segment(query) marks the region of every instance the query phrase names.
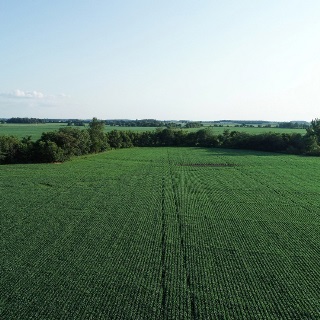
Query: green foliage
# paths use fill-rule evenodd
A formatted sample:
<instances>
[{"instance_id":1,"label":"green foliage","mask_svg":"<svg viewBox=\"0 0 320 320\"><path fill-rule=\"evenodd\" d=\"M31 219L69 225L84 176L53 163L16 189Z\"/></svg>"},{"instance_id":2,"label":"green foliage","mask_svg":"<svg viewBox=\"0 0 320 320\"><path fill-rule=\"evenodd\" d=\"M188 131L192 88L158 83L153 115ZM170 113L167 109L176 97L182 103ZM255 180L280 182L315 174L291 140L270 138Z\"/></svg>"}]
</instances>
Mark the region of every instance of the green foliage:
<instances>
[{"instance_id":1,"label":"green foliage","mask_svg":"<svg viewBox=\"0 0 320 320\"><path fill-rule=\"evenodd\" d=\"M50 160L50 162L67 160L73 156L77 156L89 153L96 153L104 151L110 148L118 149L123 148L128 148L136 146L145 147L153 146L158 147L170 146L213 147L244 149L295 154L320 155L320 120L316 119L312 121L310 128L307 129L307 134L304 136L298 133L287 133L266 132L258 134L250 134L242 131L226 129L221 134L216 135L211 127L191 132L184 130L172 128L158 129L154 131L143 132L133 131L113 130L107 133L104 132L105 126L104 121L100 121L96 118L92 119L87 130L82 130L69 126L61 128L56 132L47 132L42 134L41 138L34 143L31 139L31 136L20 141L9 141L14 137L8 138L4 138L0 152L0 163L29 162L42 162ZM5 141L11 146L6 146ZM44 154L48 151L48 155Z\"/></svg>"},{"instance_id":2,"label":"green foliage","mask_svg":"<svg viewBox=\"0 0 320 320\"><path fill-rule=\"evenodd\" d=\"M205 148L169 148L141 148L125 149L78 158L60 165L53 164L11 165L0 168L1 220L1 236L0 319L241 319L319 319L320 262L319 258L320 226L319 184L320 170L318 158L238 150ZM215 164L230 164L230 166L207 166Z\"/></svg>"},{"instance_id":3,"label":"green foliage","mask_svg":"<svg viewBox=\"0 0 320 320\"><path fill-rule=\"evenodd\" d=\"M51 132L43 133L41 137L35 144L35 158L40 162L61 162L69 159L73 156L77 156L89 153L91 144L89 133L87 131L69 127L59 129L57 132Z\"/></svg>"},{"instance_id":4,"label":"green foliage","mask_svg":"<svg viewBox=\"0 0 320 320\"><path fill-rule=\"evenodd\" d=\"M202 129L196 132L195 137L195 144L196 146L207 147L215 147L219 145L219 141L217 136L215 136L211 128L204 128L206 129Z\"/></svg>"},{"instance_id":5,"label":"green foliage","mask_svg":"<svg viewBox=\"0 0 320 320\"><path fill-rule=\"evenodd\" d=\"M319 156L320 154L320 119L315 118L317 119L312 120L309 128L307 128L307 133L305 137L305 146L306 154Z\"/></svg>"},{"instance_id":6,"label":"green foliage","mask_svg":"<svg viewBox=\"0 0 320 320\"><path fill-rule=\"evenodd\" d=\"M47 122L43 119L35 118L21 118L17 117L15 118L11 118L6 120L6 123L27 124L33 124L43 123Z\"/></svg>"},{"instance_id":7,"label":"green foliage","mask_svg":"<svg viewBox=\"0 0 320 320\"><path fill-rule=\"evenodd\" d=\"M316 118L317 119L312 120L309 128L307 128L307 135L310 136L315 136L317 139L319 144L320 142L320 119Z\"/></svg>"},{"instance_id":8,"label":"green foliage","mask_svg":"<svg viewBox=\"0 0 320 320\"><path fill-rule=\"evenodd\" d=\"M12 163L16 162L16 159L19 154L19 151L21 147L21 145L20 141L16 137L10 136L0 136L0 163Z\"/></svg>"},{"instance_id":9,"label":"green foliage","mask_svg":"<svg viewBox=\"0 0 320 320\"><path fill-rule=\"evenodd\" d=\"M109 146L107 142L107 139L104 130L105 125L104 121L100 121L96 118L93 118L91 122L89 124L89 128L88 130L91 142L90 151L90 152L95 153L100 152L106 150Z\"/></svg>"},{"instance_id":10,"label":"green foliage","mask_svg":"<svg viewBox=\"0 0 320 320\"><path fill-rule=\"evenodd\" d=\"M204 125L200 122L187 122L184 127L187 128L199 128L203 126Z\"/></svg>"},{"instance_id":11,"label":"green foliage","mask_svg":"<svg viewBox=\"0 0 320 320\"><path fill-rule=\"evenodd\" d=\"M59 129L68 125L65 123L39 123L37 124L5 124L0 126L0 135L11 135L16 136L21 139L26 136L31 136L33 141L35 141L40 138L43 132L54 131L58 131ZM259 134L271 131L275 133L296 133L305 134L306 130L302 129L296 129L278 128L274 127L270 128L260 128L256 127L252 128L253 127L230 127L232 131L245 132L251 134ZM113 126L105 126L104 132L108 132L114 130L139 132L140 133L147 131L150 132L154 132L157 127L139 127L135 126L131 127ZM215 135L222 134L225 127L216 125L211 128ZM190 129L185 129L185 131L190 132L194 132L199 130L199 128L192 128ZM88 127L79 126L80 129L85 129Z\"/></svg>"},{"instance_id":12,"label":"green foliage","mask_svg":"<svg viewBox=\"0 0 320 320\"><path fill-rule=\"evenodd\" d=\"M80 120L70 120L67 122L67 126L79 126L77 127L85 126L85 125L84 121Z\"/></svg>"},{"instance_id":13,"label":"green foliage","mask_svg":"<svg viewBox=\"0 0 320 320\"><path fill-rule=\"evenodd\" d=\"M304 139L305 147L305 153L308 155L315 156L319 156L320 154L320 147L318 142L318 138L314 135L306 135Z\"/></svg>"},{"instance_id":14,"label":"green foliage","mask_svg":"<svg viewBox=\"0 0 320 320\"><path fill-rule=\"evenodd\" d=\"M58 134L61 134L65 139L64 146L66 147L64 148L69 150L68 152L71 156L76 155L81 155L89 153L90 151L91 142L89 132L86 130L80 130L76 128L64 127L66 128L63 128L59 129Z\"/></svg>"},{"instance_id":15,"label":"green foliage","mask_svg":"<svg viewBox=\"0 0 320 320\"><path fill-rule=\"evenodd\" d=\"M134 138L134 134L130 132L114 130L110 132L109 131L106 135L106 138L108 142L108 145L112 148L118 149L121 148L128 148L133 147L132 137L133 138Z\"/></svg>"},{"instance_id":16,"label":"green foliage","mask_svg":"<svg viewBox=\"0 0 320 320\"><path fill-rule=\"evenodd\" d=\"M140 120L107 120L106 119L105 124L110 126L129 127L145 127L143 128L150 127L163 127L167 125L167 124L171 124L164 121L161 121L153 119L144 119Z\"/></svg>"},{"instance_id":17,"label":"green foliage","mask_svg":"<svg viewBox=\"0 0 320 320\"><path fill-rule=\"evenodd\" d=\"M49 139L43 139L45 140L41 140L37 141L36 146L36 153L35 158L37 162L43 162L47 163L58 162L63 162L69 159L70 157L62 148L58 146L56 142L52 141Z\"/></svg>"},{"instance_id":18,"label":"green foliage","mask_svg":"<svg viewBox=\"0 0 320 320\"><path fill-rule=\"evenodd\" d=\"M300 128L305 129L309 128L309 124L306 122L296 122L293 121L289 122L280 122L278 125L279 128L284 128L295 129Z\"/></svg>"},{"instance_id":19,"label":"green foliage","mask_svg":"<svg viewBox=\"0 0 320 320\"><path fill-rule=\"evenodd\" d=\"M156 132L156 136L157 144L160 146L173 146L178 145L178 139L176 139L177 133L180 132L181 132L181 130L177 131L173 129L166 128L164 129L158 129Z\"/></svg>"}]
</instances>

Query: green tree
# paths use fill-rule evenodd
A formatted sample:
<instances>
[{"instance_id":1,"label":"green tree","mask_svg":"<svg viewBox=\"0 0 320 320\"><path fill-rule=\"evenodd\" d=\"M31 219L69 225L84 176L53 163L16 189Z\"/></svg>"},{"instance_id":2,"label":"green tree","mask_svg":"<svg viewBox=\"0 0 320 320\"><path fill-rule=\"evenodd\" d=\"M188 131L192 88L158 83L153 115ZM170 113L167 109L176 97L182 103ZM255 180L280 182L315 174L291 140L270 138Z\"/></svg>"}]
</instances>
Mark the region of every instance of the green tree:
<instances>
[{"instance_id":1,"label":"green tree","mask_svg":"<svg viewBox=\"0 0 320 320\"><path fill-rule=\"evenodd\" d=\"M307 133L306 135L308 136L312 136L316 138L319 144L320 142L320 119L316 118L317 119L312 120L309 128L306 129Z\"/></svg>"},{"instance_id":2,"label":"green tree","mask_svg":"<svg viewBox=\"0 0 320 320\"><path fill-rule=\"evenodd\" d=\"M204 147L214 147L218 145L219 143L218 138L214 135L213 131L209 128L204 128L206 129L201 129L196 132L196 145Z\"/></svg>"},{"instance_id":3,"label":"green tree","mask_svg":"<svg viewBox=\"0 0 320 320\"><path fill-rule=\"evenodd\" d=\"M18 154L21 148L21 143L17 137L9 136L0 136L0 163L12 163L17 162L17 160Z\"/></svg>"},{"instance_id":4,"label":"green tree","mask_svg":"<svg viewBox=\"0 0 320 320\"><path fill-rule=\"evenodd\" d=\"M90 152L95 153L97 153L105 150L108 148L108 144L106 134L104 133L104 129L105 125L104 121L101 121L96 118L93 118L89 125L88 131L90 138L91 141Z\"/></svg>"},{"instance_id":5,"label":"green tree","mask_svg":"<svg viewBox=\"0 0 320 320\"><path fill-rule=\"evenodd\" d=\"M90 143L91 145L90 137L88 131L84 130L81 130L77 128L69 127L63 127L65 128L60 128L58 132L64 137L65 144L67 144L68 153L71 155L81 155L86 154L90 152Z\"/></svg>"},{"instance_id":6,"label":"green tree","mask_svg":"<svg viewBox=\"0 0 320 320\"><path fill-rule=\"evenodd\" d=\"M73 156L77 156L89 153L90 151L91 142L89 134L86 130L81 130L76 128L70 127L60 128L57 132L49 132L43 133L40 139L36 142L34 152L35 150L35 157L38 161L43 162L53 162L57 161L61 162L67 160Z\"/></svg>"},{"instance_id":7,"label":"green tree","mask_svg":"<svg viewBox=\"0 0 320 320\"><path fill-rule=\"evenodd\" d=\"M107 134L107 136L108 142L111 148L113 148L117 149L118 148L122 148L123 139L122 138L121 132L118 130L113 130Z\"/></svg>"},{"instance_id":8,"label":"green tree","mask_svg":"<svg viewBox=\"0 0 320 320\"><path fill-rule=\"evenodd\" d=\"M38 162L50 163L55 162L63 162L69 159L69 158L65 153L65 151L54 142L49 140L44 141L39 139L36 143L35 148L35 161Z\"/></svg>"},{"instance_id":9,"label":"green tree","mask_svg":"<svg viewBox=\"0 0 320 320\"><path fill-rule=\"evenodd\" d=\"M317 119L312 120L310 125L306 130L307 132L304 138L305 149L305 153L309 155L320 155L320 119L316 118Z\"/></svg>"}]
</instances>

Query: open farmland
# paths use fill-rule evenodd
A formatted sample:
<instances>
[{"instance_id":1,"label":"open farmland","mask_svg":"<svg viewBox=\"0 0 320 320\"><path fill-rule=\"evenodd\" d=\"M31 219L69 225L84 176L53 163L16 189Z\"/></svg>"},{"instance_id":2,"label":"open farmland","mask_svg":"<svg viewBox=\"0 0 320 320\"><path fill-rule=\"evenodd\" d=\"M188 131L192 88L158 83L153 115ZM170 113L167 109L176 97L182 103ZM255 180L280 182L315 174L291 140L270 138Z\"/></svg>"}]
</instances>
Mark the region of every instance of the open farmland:
<instances>
[{"instance_id":1,"label":"open farmland","mask_svg":"<svg viewBox=\"0 0 320 320\"><path fill-rule=\"evenodd\" d=\"M31 136L31 139L34 141L40 138L42 133L52 131L58 131L59 129L68 126L64 123L48 123L46 124L0 124L0 135L11 135L16 136L20 139L24 137ZM229 129L230 131L234 131L245 132L251 134L258 134L271 132L280 133L299 133L303 135L306 133L306 129L296 129L274 128L276 127L269 128L247 127L243 127L226 126L222 127L210 127L210 128L214 134L222 134L224 130ZM156 127L125 127L109 126L105 126L105 132L108 132L114 130L136 131L140 132L147 131L153 131L157 129ZM204 128L208 128L208 126L198 128L184 129L190 132L194 132ZM75 127L81 129L88 128L88 124L84 127Z\"/></svg>"},{"instance_id":2,"label":"open farmland","mask_svg":"<svg viewBox=\"0 0 320 320\"><path fill-rule=\"evenodd\" d=\"M320 319L320 173L319 158L219 149L175 148L136 148L124 149L78 158L64 164L0 165L1 235L0 319L273 319Z\"/></svg>"},{"instance_id":3,"label":"open farmland","mask_svg":"<svg viewBox=\"0 0 320 320\"><path fill-rule=\"evenodd\" d=\"M10 135L15 136L21 139L24 137L31 136L31 139L34 141L40 138L42 133L52 131L57 131L61 128L67 127L67 123L47 123L45 124L0 124L0 135ZM140 132L154 130L157 128L153 127L121 127L105 126L105 133L114 130L125 130L136 131ZM83 129L88 128L88 124L85 126L76 126L76 128Z\"/></svg>"},{"instance_id":4,"label":"open farmland","mask_svg":"<svg viewBox=\"0 0 320 320\"><path fill-rule=\"evenodd\" d=\"M287 128L269 127L240 127L230 126L216 127L204 126L200 128L185 129L190 132L195 131L197 131L202 128L210 128L214 134L222 134L225 129L232 131L243 132L250 134L260 134L272 132L275 133L299 133L303 135L306 133L306 129L296 129L292 128L288 129Z\"/></svg>"},{"instance_id":5,"label":"open farmland","mask_svg":"<svg viewBox=\"0 0 320 320\"><path fill-rule=\"evenodd\" d=\"M66 126L66 124L54 123L48 123L44 124L0 124L0 136L3 135L8 135L15 136L19 138L28 137L26 136L31 136L31 139L35 141L36 140L40 138L42 133L45 132L54 131L58 131L60 127L61 128Z\"/></svg>"}]
</instances>

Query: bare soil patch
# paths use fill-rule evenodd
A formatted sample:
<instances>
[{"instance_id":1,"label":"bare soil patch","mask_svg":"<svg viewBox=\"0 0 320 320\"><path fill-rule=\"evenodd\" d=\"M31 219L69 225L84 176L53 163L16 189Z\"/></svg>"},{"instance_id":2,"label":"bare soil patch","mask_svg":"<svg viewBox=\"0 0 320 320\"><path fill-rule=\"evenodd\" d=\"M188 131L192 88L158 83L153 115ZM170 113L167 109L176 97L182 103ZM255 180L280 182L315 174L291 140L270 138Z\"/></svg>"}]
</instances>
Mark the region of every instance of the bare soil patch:
<instances>
[{"instance_id":1,"label":"bare soil patch","mask_svg":"<svg viewBox=\"0 0 320 320\"><path fill-rule=\"evenodd\" d=\"M190 163L188 164L180 164L180 166L184 166L197 167L235 167L236 165L237 164L223 163Z\"/></svg>"}]
</instances>

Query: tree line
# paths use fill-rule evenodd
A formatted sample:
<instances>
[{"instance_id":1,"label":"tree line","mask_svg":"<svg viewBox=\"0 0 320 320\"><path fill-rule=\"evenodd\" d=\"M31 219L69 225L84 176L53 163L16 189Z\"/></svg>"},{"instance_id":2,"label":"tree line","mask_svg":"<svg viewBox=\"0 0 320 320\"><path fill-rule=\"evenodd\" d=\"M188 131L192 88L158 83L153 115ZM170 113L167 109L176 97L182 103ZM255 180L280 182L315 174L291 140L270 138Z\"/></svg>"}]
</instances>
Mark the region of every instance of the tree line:
<instances>
[{"instance_id":1,"label":"tree line","mask_svg":"<svg viewBox=\"0 0 320 320\"><path fill-rule=\"evenodd\" d=\"M278 127L280 128L297 129L307 129L309 126L309 124L305 122L297 122L291 121L289 122L282 122L278 123Z\"/></svg>"},{"instance_id":2,"label":"tree line","mask_svg":"<svg viewBox=\"0 0 320 320\"><path fill-rule=\"evenodd\" d=\"M0 163L6 164L11 163L37 163L64 162L72 157L92 153L98 153L110 149L114 149L136 147L158 147L167 146L232 148L295 154L315 155L320 156L320 119L312 120L311 125L306 130L306 134L302 135L298 133L277 133L271 132L259 134L251 134L243 132L226 130L221 134L215 135L210 128L204 128L194 132L190 132L179 129L165 128L166 129L159 128L154 131L139 132L114 130L107 133L104 132L105 122L97 119L93 118L88 127L82 130L74 127L65 127L53 132L44 132L37 141L32 141L30 137L26 137L21 140L13 136L0 136Z\"/></svg>"},{"instance_id":3,"label":"tree line","mask_svg":"<svg viewBox=\"0 0 320 320\"><path fill-rule=\"evenodd\" d=\"M45 119L33 118L26 118L12 117L14 118L7 119L5 122L9 124L31 124L46 123L46 121Z\"/></svg>"},{"instance_id":4,"label":"tree line","mask_svg":"<svg viewBox=\"0 0 320 320\"><path fill-rule=\"evenodd\" d=\"M105 124L111 126L130 127L162 127L166 126L166 122L153 119L143 119L141 120L105 120Z\"/></svg>"}]
</instances>

